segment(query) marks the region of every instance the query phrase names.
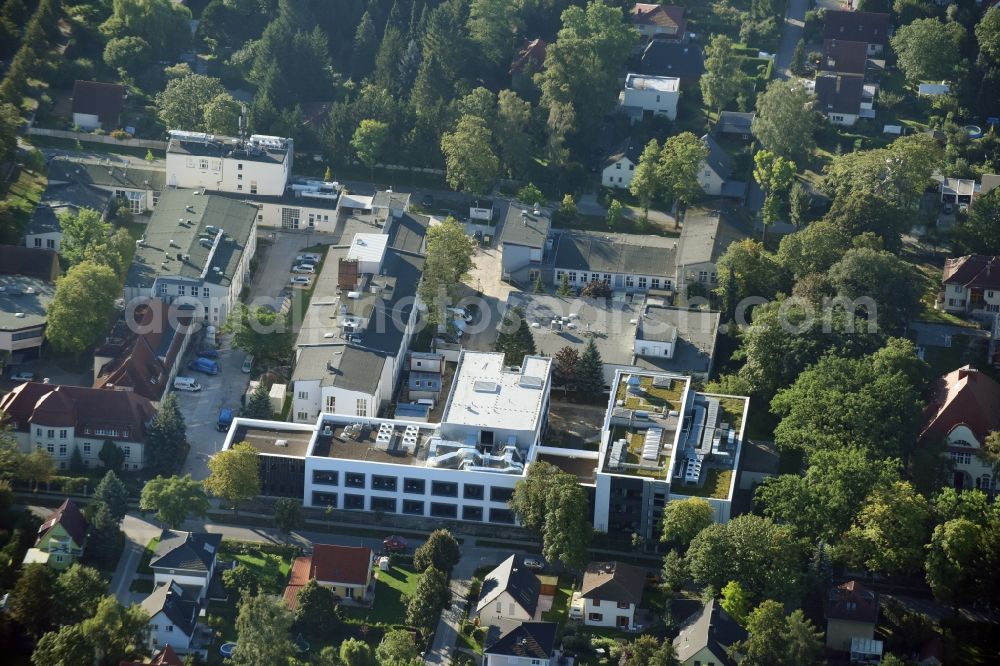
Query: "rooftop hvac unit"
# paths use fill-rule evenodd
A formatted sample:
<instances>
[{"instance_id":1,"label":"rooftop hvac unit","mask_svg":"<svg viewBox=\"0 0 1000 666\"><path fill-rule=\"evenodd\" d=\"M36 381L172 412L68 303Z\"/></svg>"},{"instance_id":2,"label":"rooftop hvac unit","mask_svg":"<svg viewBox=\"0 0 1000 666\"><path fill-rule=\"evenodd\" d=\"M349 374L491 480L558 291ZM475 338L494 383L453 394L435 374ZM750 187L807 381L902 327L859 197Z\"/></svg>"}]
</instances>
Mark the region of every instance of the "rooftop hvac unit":
<instances>
[{"instance_id":1,"label":"rooftop hvac unit","mask_svg":"<svg viewBox=\"0 0 1000 666\"><path fill-rule=\"evenodd\" d=\"M280 439L275 441L275 446L278 447L283 447L287 448L288 446L288 441L285 439Z\"/></svg>"}]
</instances>

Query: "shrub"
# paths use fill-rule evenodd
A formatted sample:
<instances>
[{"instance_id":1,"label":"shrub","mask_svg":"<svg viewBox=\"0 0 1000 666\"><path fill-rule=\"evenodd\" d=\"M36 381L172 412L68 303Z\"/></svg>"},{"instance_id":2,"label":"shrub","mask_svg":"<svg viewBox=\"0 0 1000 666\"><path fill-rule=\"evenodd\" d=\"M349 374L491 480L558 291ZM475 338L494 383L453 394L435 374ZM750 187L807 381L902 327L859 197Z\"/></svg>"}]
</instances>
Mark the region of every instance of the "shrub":
<instances>
[{"instance_id":1,"label":"shrub","mask_svg":"<svg viewBox=\"0 0 1000 666\"><path fill-rule=\"evenodd\" d=\"M119 140L126 140L130 138L130 135L122 129L117 129L111 132L112 137Z\"/></svg>"}]
</instances>

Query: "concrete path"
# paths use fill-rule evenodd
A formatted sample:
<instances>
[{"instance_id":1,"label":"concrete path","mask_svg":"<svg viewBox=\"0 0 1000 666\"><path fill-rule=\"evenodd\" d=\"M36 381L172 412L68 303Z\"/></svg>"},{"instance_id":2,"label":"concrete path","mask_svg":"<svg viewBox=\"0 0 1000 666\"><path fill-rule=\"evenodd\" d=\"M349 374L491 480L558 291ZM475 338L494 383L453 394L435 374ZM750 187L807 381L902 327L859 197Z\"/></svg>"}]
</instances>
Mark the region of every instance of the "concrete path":
<instances>
[{"instance_id":1,"label":"concrete path","mask_svg":"<svg viewBox=\"0 0 1000 666\"><path fill-rule=\"evenodd\" d=\"M494 565L509 554L499 553L494 549L486 549L462 546L462 558L453 570L450 585L452 600L448 608L444 610L439 621L431 648L424 656L424 664L450 664L467 605L466 599L474 572L478 567Z\"/></svg>"},{"instance_id":2,"label":"concrete path","mask_svg":"<svg viewBox=\"0 0 1000 666\"><path fill-rule=\"evenodd\" d=\"M805 14L809 4L809 0L790 0L784 22L779 49L776 55L775 68L776 77L787 79L791 77L790 67L795 46L803 35Z\"/></svg>"},{"instance_id":3,"label":"concrete path","mask_svg":"<svg viewBox=\"0 0 1000 666\"><path fill-rule=\"evenodd\" d=\"M125 534L125 546L111 581L110 588L111 592L121 604L126 605L133 601L129 588L136 574L145 547L151 539L160 535L162 531L160 527L146 520L135 515L126 515L122 527Z\"/></svg>"}]
</instances>

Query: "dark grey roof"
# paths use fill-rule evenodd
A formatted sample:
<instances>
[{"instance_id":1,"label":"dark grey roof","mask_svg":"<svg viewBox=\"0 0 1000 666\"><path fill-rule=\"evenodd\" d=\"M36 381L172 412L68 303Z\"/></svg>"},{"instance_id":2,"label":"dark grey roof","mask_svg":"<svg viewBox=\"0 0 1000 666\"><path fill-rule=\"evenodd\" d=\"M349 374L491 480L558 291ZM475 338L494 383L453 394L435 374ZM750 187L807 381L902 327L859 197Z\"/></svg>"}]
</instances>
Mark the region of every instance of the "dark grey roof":
<instances>
[{"instance_id":1,"label":"dark grey roof","mask_svg":"<svg viewBox=\"0 0 1000 666\"><path fill-rule=\"evenodd\" d=\"M820 64L820 70L826 72L838 72L844 74L865 75L867 61L868 43L841 39L824 39L822 57Z\"/></svg>"},{"instance_id":2,"label":"dark grey roof","mask_svg":"<svg viewBox=\"0 0 1000 666\"><path fill-rule=\"evenodd\" d=\"M747 638L748 633L726 614L714 599L685 620L677 637L673 640L679 661L683 663L702 649L709 649L724 666L732 666L736 663L728 654L726 649L736 642Z\"/></svg>"},{"instance_id":3,"label":"dark grey roof","mask_svg":"<svg viewBox=\"0 0 1000 666\"><path fill-rule=\"evenodd\" d=\"M554 267L558 269L606 273L615 273L674 277L676 249L676 240L662 237L579 231L567 231L559 234L556 240Z\"/></svg>"},{"instance_id":4,"label":"dark grey roof","mask_svg":"<svg viewBox=\"0 0 1000 666\"><path fill-rule=\"evenodd\" d=\"M337 344L328 346L300 347L292 380L320 380L322 386L334 386L348 390L373 395L377 389L382 375L386 354L350 344Z\"/></svg>"},{"instance_id":5,"label":"dark grey roof","mask_svg":"<svg viewBox=\"0 0 1000 666\"><path fill-rule=\"evenodd\" d=\"M551 659L555 644L558 625L553 622L522 622L486 646L484 653L490 655L520 657L534 659Z\"/></svg>"},{"instance_id":6,"label":"dark grey roof","mask_svg":"<svg viewBox=\"0 0 1000 666\"><path fill-rule=\"evenodd\" d=\"M506 243L538 248L543 248L551 227L551 212L543 208L539 209L539 214L535 214L532 207L513 202L510 203L500 237L500 244Z\"/></svg>"},{"instance_id":7,"label":"dark grey roof","mask_svg":"<svg viewBox=\"0 0 1000 666\"><path fill-rule=\"evenodd\" d=\"M182 586L172 580L168 583L157 587L141 604L142 608L151 618L162 611L176 628L186 636L190 637L194 631L198 609L198 604L191 594Z\"/></svg>"},{"instance_id":8,"label":"dark grey roof","mask_svg":"<svg viewBox=\"0 0 1000 666\"><path fill-rule=\"evenodd\" d=\"M695 44L683 42L672 42L656 39L652 39L642 54L639 71L643 74L693 79L701 77L705 70L703 53L701 47Z\"/></svg>"},{"instance_id":9,"label":"dark grey roof","mask_svg":"<svg viewBox=\"0 0 1000 666\"><path fill-rule=\"evenodd\" d=\"M409 213L405 213L394 220L387 230L389 237L388 246L402 251L414 253L422 253L424 241L430 222L430 217L424 215Z\"/></svg>"},{"instance_id":10,"label":"dark grey roof","mask_svg":"<svg viewBox=\"0 0 1000 666\"><path fill-rule=\"evenodd\" d=\"M372 208L386 208L406 210L409 206L411 195L408 193L396 192L389 190L378 190L372 199Z\"/></svg>"},{"instance_id":11,"label":"dark grey roof","mask_svg":"<svg viewBox=\"0 0 1000 666\"><path fill-rule=\"evenodd\" d=\"M418 285L422 277L425 257L390 248L386 252L382 268L382 274L396 279L390 296L378 299L370 316L368 326L364 332L362 344L367 348L395 356L399 353L404 333L403 327L398 324L408 322Z\"/></svg>"},{"instance_id":12,"label":"dark grey roof","mask_svg":"<svg viewBox=\"0 0 1000 666\"><path fill-rule=\"evenodd\" d=\"M637 165L644 148L642 145L626 140L607 156L603 163L603 169L618 162L624 158Z\"/></svg>"},{"instance_id":13,"label":"dark grey roof","mask_svg":"<svg viewBox=\"0 0 1000 666\"><path fill-rule=\"evenodd\" d=\"M733 221L731 213L717 207L699 207L688 208L685 213L683 225L678 247L678 266L682 267L696 264L716 262L731 243L747 238L748 234Z\"/></svg>"},{"instance_id":14,"label":"dark grey roof","mask_svg":"<svg viewBox=\"0 0 1000 666\"><path fill-rule=\"evenodd\" d=\"M483 581L476 609L477 613L488 607L502 592L507 592L526 612L530 616L534 616L540 591L540 582L537 576L523 564L523 559L517 555L512 555L488 574Z\"/></svg>"},{"instance_id":15,"label":"dark grey roof","mask_svg":"<svg viewBox=\"0 0 1000 666\"><path fill-rule=\"evenodd\" d=\"M272 195L250 194L246 192L228 192L205 189L203 194L218 197L222 197L254 205L263 203L296 207L319 210L328 210L334 214L338 207L339 198L319 198L298 196L291 190L287 190L281 195Z\"/></svg>"},{"instance_id":16,"label":"dark grey roof","mask_svg":"<svg viewBox=\"0 0 1000 666\"><path fill-rule=\"evenodd\" d=\"M103 214L112 195L89 185L75 182L63 184L51 184L47 187L24 232L31 235L58 232L62 231L58 217L64 210L74 214L84 208L91 208Z\"/></svg>"},{"instance_id":17,"label":"dark grey roof","mask_svg":"<svg viewBox=\"0 0 1000 666\"><path fill-rule=\"evenodd\" d=\"M720 113L715 129L716 133L729 134L744 134L750 132L752 121L755 116L755 112L740 112L724 111Z\"/></svg>"},{"instance_id":18,"label":"dark grey roof","mask_svg":"<svg viewBox=\"0 0 1000 666\"><path fill-rule=\"evenodd\" d=\"M200 571L207 572L212 565L222 539L220 534L195 533L176 530L165 529L161 535L159 544L150 561L150 567L158 569L181 569L189 571Z\"/></svg>"},{"instance_id":19,"label":"dark grey roof","mask_svg":"<svg viewBox=\"0 0 1000 666\"><path fill-rule=\"evenodd\" d=\"M769 442L757 440L748 440L743 443L740 459L740 471L761 473L777 475L779 470L779 454L773 442Z\"/></svg>"},{"instance_id":20,"label":"dark grey roof","mask_svg":"<svg viewBox=\"0 0 1000 666\"><path fill-rule=\"evenodd\" d=\"M48 169L48 182L75 182L94 185L105 188L118 188L161 191L165 185L165 170L111 162L101 163L90 161L78 161L57 157L50 161Z\"/></svg>"},{"instance_id":21,"label":"dark grey roof","mask_svg":"<svg viewBox=\"0 0 1000 666\"><path fill-rule=\"evenodd\" d=\"M816 99L816 109L825 114L830 113L858 115L860 111L864 82L862 77L831 75L821 75L816 77L815 87Z\"/></svg>"},{"instance_id":22,"label":"dark grey roof","mask_svg":"<svg viewBox=\"0 0 1000 666\"><path fill-rule=\"evenodd\" d=\"M283 163L288 155L288 149L291 139L282 139L277 146L254 144L231 137L191 133L191 136L171 135L167 148L167 152L186 155L237 159L241 160L277 164Z\"/></svg>"},{"instance_id":23,"label":"dark grey roof","mask_svg":"<svg viewBox=\"0 0 1000 666\"><path fill-rule=\"evenodd\" d=\"M825 27L824 38L860 41L865 43L885 45L887 42L890 18L888 13L856 11L827 11L825 15Z\"/></svg>"},{"instance_id":24,"label":"dark grey roof","mask_svg":"<svg viewBox=\"0 0 1000 666\"><path fill-rule=\"evenodd\" d=\"M709 372L712 365L721 316L719 312L703 310L687 310L682 308L651 306L647 306L640 320L636 338L640 340L656 340L671 339L671 333L677 333L673 358L639 356L636 361L638 365L658 370L704 374Z\"/></svg>"},{"instance_id":25,"label":"dark grey roof","mask_svg":"<svg viewBox=\"0 0 1000 666\"><path fill-rule=\"evenodd\" d=\"M729 179L733 171L732 159L728 152L709 134L700 137L710 151L706 159L708 166L723 180Z\"/></svg>"}]
</instances>

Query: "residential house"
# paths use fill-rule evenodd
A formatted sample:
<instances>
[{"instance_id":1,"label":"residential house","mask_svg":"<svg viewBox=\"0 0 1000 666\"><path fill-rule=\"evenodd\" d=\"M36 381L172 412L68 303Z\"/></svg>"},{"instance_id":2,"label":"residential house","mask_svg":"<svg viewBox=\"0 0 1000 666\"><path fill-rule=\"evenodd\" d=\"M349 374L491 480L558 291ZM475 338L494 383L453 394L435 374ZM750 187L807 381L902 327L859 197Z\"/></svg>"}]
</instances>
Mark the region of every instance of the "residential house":
<instances>
[{"instance_id":1,"label":"residential house","mask_svg":"<svg viewBox=\"0 0 1000 666\"><path fill-rule=\"evenodd\" d=\"M9 352L15 360L37 357L43 343L48 307L54 296L55 282L59 275L58 253L51 249L39 249L9 245L0 245L0 353Z\"/></svg>"},{"instance_id":2,"label":"residential house","mask_svg":"<svg viewBox=\"0 0 1000 666\"><path fill-rule=\"evenodd\" d=\"M829 74L864 77L866 70L868 58L868 46L867 42L838 39L824 39L819 71Z\"/></svg>"},{"instance_id":3,"label":"residential house","mask_svg":"<svg viewBox=\"0 0 1000 666\"><path fill-rule=\"evenodd\" d=\"M584 600L584 622L585 626L612 627L626 631L635 630L635 614L641 601L645 582L645 569L620 562L610 561L608 562L591 562L586 568L582 581L581 596Z\"/></svg>"},{"instance_id":4,"label":"residential house","mask_svg":"<svg viewBox=\"0 0 1000 666\"><path fill-rule=\"evenodd\" d=\"M879 597L877 593L869 589L856 580L851 580L830 589L825 604L824 614L827 621L826 645L829 649L845 652L852 650L852 641L860 639L866 641L873 640L879 613Z\"/></svg>"},{"instance_id":5,"label":"residential house","mask_svg":"<svg viewBox=\"0 0 1000 666\"><path fill-rule=\"evenodd\" d=\"M971 204L973 198L977 193L977 185L974 179L951 178L943 177L939 179L939 188L940 202L946 204Z\"/></svg>"},{"instance_id":6,"label":"residential house","mask_svg":"<svg viewBox=\"0 0 1000 666\"><path fill-rule=\"evenodd\" d=\"M628 72L619 101L622 111L628 116L633 124L660 114L671 120L676 119L677 109L680 93L680 80L676 77L647 75Z\"/></svg>"},{"instance_id":7,"label":"residential house","mask_svg":"<svg viewBox=\"0 0 1000 666\"><path fill-rule=\"evenodd\" d=\"M24 564L37 563L46 564L54 569L61 570L67 568L81 557L86 544L88 527L87 521L77 504L67 498L54 512L49 515L39 528L34 546L28 549L24 559Z\"/></svg>"},{"instance_id":8,"label":"residential house","mask_svg":"<svg viewBox=\"0 0 1000 666\"><path fill-rule=\"evenodd\" d=\"M531 82L533 75L541 70L544 65L548 45L546 41L539 38L524 41L512 59L509 70L514 88L519 88L522 84Z\"/></svg>"},{"instance_id":9,"label":"residential house","mask_svg":"<svg viewBox=\"0 0 1000 666\"><path fill-rule=\"evenodd\" d=\"M88 81L77 80L74 84L72 96L72 123L85 131L92 131L98 129L109 131L119 128L119 119L125 95L125 89L122 85Z\"/></svg>"},{"instance_id":10,"label":"residential house","mask_svg":"<svg viewBox=\"0 0 1000 666\"><path fill-rule=\"evenodd\" d=\"M755 117L755 112L743 112L723 111L719 114L719 118L714 128L715 135L722 135L730 137L738 137L743 140L748 140L752 138L752 123Z\"/></svg>"},{"instance_id":11,"label":"residential house","mask_svg":"<svg viewBox=\"0 0 1000 666\"><path fill-rule=\"evenodd\" d=\"M176 130L171 130L166 155L166 181L169 188L198 188L229 193L278 197L284 195L291 178L294 155L294 142L289 138L253 134L247 139ZM290 218L293 212L289 208L287 214Z\"/></svg>"},{"instance_id":12,"label":"residential house","mask_svg":"<svg viewBox=\"0 0 1000 666\"><path fill-rule=\"evenodd\" d=\"M409 370L407 378L407 392L409 399L413 401L422 399L437 402L440 397L443 385L444 358L438 353L411 352L409 360Z\"/></svg>"},{"instance_id":13,"label":"residential house","mask_svg":"<svg viewBox=\"0 0 1000 666\"><path fill-rule=\"evenodd\" d=\"M852 126L862 117L874 118L873 104L874 94L874 86L866 86L862 77L827 74L820 74L815 79L816 110L823 114L832 125Z\"/></svg>"},{"instance_id":14,"label":"residential house","mask_svg":"<svg viewBox=\"0 0 1000 666\"><path fill-rule=\"evenodd\" d=\"M668 77L675 77L679 79L681 89L689 89L698 85L701 77L705 73L704 56L701 46L686 42L682 43L667 41L660 39L654 39L645 46L640 61L639 72L644 75Z\"/></svg>"},{"instance_id":15,"label":"residential house","mask_svg":"<svg viewBox=\"0 0 1000 666\"><path fill-rule=\"evenodd\" d=\"M551 225L551 211L536 205L534 207L512 202L509 206L498 244L501 251L501 279L532 285L537 277L544 254L551 245L549 237Z\"/></svg>"},{"instance_id":16,"label":"residential house","mask_svg":"<svg viewBox=\"0 0 1000 666\"><path fill-rule=\"evenodd\" d=\"M192 321L195 311L191 306L169 305L161 299L153 298L129 304L105 341L96 348L94 354L94 388L132 391L154 402L158 402L174 381L194 332Z\"/></svg>"},{"instance_id":17,"label":"residential house","mask_svg":"<svg viewBox=\"0 0 1000 666\"><path fill-rule=\"evenodd\" d=\"M946 260L943 273L944 292L942 306L945 311L955 313L992 316L1000 312L1000 256L969 255Z\"/></svg>"},{"instance_id":18,"label":"residential house","mask_svg":"<svg viewBox=\"0 0 1000 666\"><path fill-rule=\"evenodd\" d=\"M99 189L88 185L76 183L53 184L50 180L24 231L26 247L40 249L44 248L60 252L62 233L60 216L65 213L76 215L82 209L88 208L97 211L104 219L110 207L111 197Z\"/></svg>"},{"instance_id":19,"label":"residential house","mask_svg":"<svg viewBox=\"0 0 1000 666\"><path fill-rule=\"evenodd\" d=\"M931 398L924 411L920 442L927 445L943 441L954 468L954 487L961 489L974 487L991 494L996 488L993 464L979 454L989 433L1000 431L1000 384L979 370L966 365L945 375L936 381Z\"/></svg>"},{"instance_id":20,"label":"residential house","mask_svg":"<svg viewBox=\"0 0 1000 666\"><path fill-rule=\"evenodd\" d=\"M671 307L661 298L649 297L640 308L633 350L636 358L634 364L642 368L687 374L706 380L711 373L715 347L722 315L717 311Z\"/></svg>"},{"instance_id":21,"label":"residential house","mask_svg":"<svg viewBox=\"0 0 1000 666\"><path fill-rule=\"evenodd\" d=\"M731 179L734 171L732 156L718 142L711 134L706 134L700 138L708 149L708 155L699 168L698 181L705 193L710 196L718 196L736 199L742 199L746 196L747 182Z\"/></svg>"},{"instance_id":22,"label":"residential house","mask_svg":"<svg viewBox=\"0 0 1000 666\"><path fill-rule=\"evenodd\" d=\"M889 24L890 18L887 13L858 11L827 11L825 17L824 40L832 39L862 42L866 44L869 57L878 57L883 56L889 41Z\"/></svg>"},{"instance_id":23,"label":"residential house","mask_svg":"<svg viewBox=\"0 0 1000 666\"><path fill-rule=\"evenodd\" d=\"M295 558L289 583L284 592L284 599L292 610L297 606L298 593L305 584L312 580L329 589L340 599L351 603L370 604L374 599L373 553L371 548L321 544L314 544L312 555Z\"/></svg>"},{"instance_id":24,"label":"residential house","mask_svg":"<svg viewBox=\"0 0 1000 666\"><path fill-rule=\"evenodd\" d=\"M314 422L317 414L341 414L357 416L377 415L381 405L391 399L394 386L392 379L392 364L387 361L386 354L352 344L338 344L322 346L300 347L297 351L296 364L292 377L293 397L292 413L294 422L305 423Z\"/></svg>"},{"instance_id":25,"label":"residential house","mask_svg":"<svg viewBox=\"0 0 1000 666\"><path fill-rule=\"evenodd\" d=\"M217 326L224 324L239 301L240 295L249 278L249 268L257 247L257 207L223 196L201 194L196 190L168 189L163 193L147 225L142 239L137 243L134 257L125 279L124 296L126 302L138 299L156 297L170 304L187 305L194 309L194 320Z\"/></svg>"},{"instance_id":26,"label":"residential house","mask_svg":"<svg viewBox=\"0 0 1000 666\"><path fill-rule=\"evenodd\" d=\"M148 647L152 650L165 649L168 644L178 654L200 651L201 637L207 632L211 636L211 630L198 624L199 604L192 591L175 582L171 581L155 587L152 593L141 602L140 606L148 615Z\"/></svg>"},{"instance_id":27,"label":"residential house","mask_svg":"<svg viewBox=\"0 0 1000 666\"><path fill-rule=\"evenodd\" d=\"M644 41L654 40L677 41L683 40L686 35L686 21L684 17L684 7L647 3L636 3L632 9L631 22L633 26L640 34Z\"/></svg>"},{"instance_id":28,"label":"residential house","mask_svg":"<svg viewBox=\"0 0 1000 666\"><path fill-rule=\"evenodd\" d=\"M641 155L643 147L638 145L633 145L627 141L606 157L602 165L602 186L624 189L629 188Z\"/></svg>"},{"instance_id":29,"label":"residential house","mask_svg":"<svg viewBox=\"0 0 1000 666\"><path fill-rule=\"evenodd\" d=\"M669 290L673 288L676 243L674 239L648 235L621 234L572 230L562 232L555 236L552 262L554 286L560 286L564 274L571 287L583 287L594 281L606 283L613 291L632 293L661 289Z\"/></svg>"},{"instance_id":30,"label":"residential house","mask_svg":"<svg viewBox=\"0 0 1000 666\"><path fill-rule=\"evenodd\" d=\"M540 584L538 576L523 564L523 558L518 555L512 555L484 577L476 607L476 615L483 624L494 624L502 620L513 620L525 622L535 619L539 604Z\"/></svg>"},{"instance_id":31,"label":"residential house","mask_svg":"<svg viewBox=\"0 0 1000 666\"><path fill-rule=\"evenodd\" d=\"M372 213L377 221L384 223L388 221L390 217L396 220L409 211L411 194L403 192L395 192L391 189L386 190L378 190L372 200Z\"/></svg>"},{"instance_id":32,"label":"residential house","mask_svg":"<svg viewBox=\"0 0 1000 666\"><path fill-rule=\"evenodd\" d=\"M716 263L731 243L746 239L748 235L743 224L737 222L736 214L731 210L718 207L698 206L686 210L677 252L677 291L690 284L698 281L710 289L717 285L717 272Z\"/></svg>"},{"instance_id":33,"label":"residential house","mask_svg":"<svg viewBox=\"0 0 1000 666\"><path fill-rule=\"evenodd\" d=\"M559 626L553 622L520 622L507 631L501 634L499 628L493 628L487 636L486 643L483 653L485 659L484 666L554 666L557 662L558 656L556 648L556 642Z\"/></svg>"},{"instance_id":34,"label":"residential house","mask_svg":"<svg viewBox=\"0 0 1000 666\"><path fill-rule=\"evenodd\" d=\"M150 661L146 662L132 661L121 661L118 666L184 666L184 662L168 643L164 648L153 655Z\"/></svg>"},{"instance_id":35,"label":"residential house","mask_svg":"<svg viewBox=\"0 0 1000 666\"><path fill-rule=\"evenodd\" d=\"M133 391L117 391L40 382L25 382L17 386L0 400L0 411L6 415L13 434L23 452L44 448L53 458L58 469L68 469L75 451L79 451L84 467L102 466L99 456L104 444L110 441L124 454L124 469L135 470L144 467L147 430L155 412L152 402Z\"/></svg>"},{"instance_id":36,"label":"residential house","mask_svg":"<svg viewBox=\"0 0 1000 666\"><path fill-rule=\"evenodd\" d=\"M49 161L48 174L49 184L65 185L74 184L86 185L114 196L123 208L136 215L144 214L153 210L165 186L166 178L164 170L145 166L135 166L127 162L123 164L110 161L74 160L58 157Z\"/></svg>"},{"instance_id":37,"label":"residential house","mask_svg":"<svg viewBox=\"0 0 1000 666\"><path fill-rule=\"evenodd\" d=\"M173 582L188 588L196 601L201 602L207 595L216 567L218 550L223 536L219 534L199 533L168 529L164 529L149 564L153 572L155 585L163 585Z\"/></svg>"},{"instance_id":38,"label":"residential house","mask_svg":"<svg viewBox=\"0 0 1000 666\"><path fill-rule=\"evenodd\" d=\"M696 612L682 622L678 634L673 641L679 664L683 666L697 666L713 664L719 666L735 666L736 660L731 657L728 651L736 642L745 640L748 636L747 632L722 609L719 602L713 599L704 605Z\"/></svg>"}]
</instances>

